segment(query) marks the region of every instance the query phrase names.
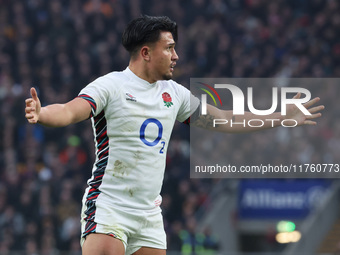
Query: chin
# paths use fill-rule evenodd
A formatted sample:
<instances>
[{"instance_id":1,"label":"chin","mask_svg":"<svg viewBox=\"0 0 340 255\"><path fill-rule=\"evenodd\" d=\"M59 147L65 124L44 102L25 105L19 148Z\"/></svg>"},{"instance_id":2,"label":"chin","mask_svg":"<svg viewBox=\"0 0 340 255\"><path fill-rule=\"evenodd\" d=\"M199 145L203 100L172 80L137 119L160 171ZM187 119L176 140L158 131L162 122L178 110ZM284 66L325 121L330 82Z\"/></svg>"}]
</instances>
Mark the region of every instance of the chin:
<instances>
[{"instance_id":1,"label":"chin","mask_svg":"<svg viewBox=\"0 0 340 255\"><path fill-rule=\"evenodd\" d=\"M172 76L174 75L170 74L167 74L163 75L163 80L168 80L172 79Z\"/></svg>"}]
</instances>

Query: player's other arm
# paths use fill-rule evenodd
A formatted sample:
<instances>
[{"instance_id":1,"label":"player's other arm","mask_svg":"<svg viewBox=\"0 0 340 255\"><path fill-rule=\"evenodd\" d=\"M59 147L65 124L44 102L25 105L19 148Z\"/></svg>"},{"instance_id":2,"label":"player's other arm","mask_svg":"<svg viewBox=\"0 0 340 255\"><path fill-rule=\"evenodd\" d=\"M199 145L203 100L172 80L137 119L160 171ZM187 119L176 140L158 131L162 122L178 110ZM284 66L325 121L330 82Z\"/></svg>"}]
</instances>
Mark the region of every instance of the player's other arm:
<instances>
[{"instance_id":1,"label":"player's other arm","mask_svg":"<svg viewBox=\"0 0 340 255\"><path fill-rule=\"evenodd\" d=\"M89 118L91 111L91 107L89 103L85 100L81 98L76 98L64 104L52 104L45 107L41 107L41 104L36 91L33 87L30 91L32 97L25 100L26 105L25 110L26 114L25 116L29 123L34 124L39 123L46 126L55 127L61 127L76 123Z\"/></svg>"},{"instance_id":2,"label":"player's other arm","mask_svg":"<svg viewBox=\"0 0 340 255\"><path fill-rule=\"evenodd\" d=\"M314 106L314 105L321 100L318 97L311 100L303 105L309 112L312 115L305 115L294 105L287 105L287 113L284 117L278 112L269 115L263 116L255 115L250 112L245 112L244 115L233 115L233 111L223 110L219 109L211 105L207 104L207 114L201 115L192 122L191 124L195 126L207 129L213 131L233 133L245 133L249 132L262 130L279 126L281 125L281 121L285 119L291 119L297 121L291 125L294 125L296 122L298 126L303 125L317 125L315 119L322 116L320 112L324 109L324 105ZM248 125L243 125L239 123L248 123L248 121L253 119L262 120L263 125L258 127L251 127ZM216 120L224 120L228 121L228 124L215 124L222 122ZM301 94L297 94L294 98L300 98ZM230 123L237 123L232 126ZM288 121L286 125L289 125Z\"/></svg>"}]
</instances>

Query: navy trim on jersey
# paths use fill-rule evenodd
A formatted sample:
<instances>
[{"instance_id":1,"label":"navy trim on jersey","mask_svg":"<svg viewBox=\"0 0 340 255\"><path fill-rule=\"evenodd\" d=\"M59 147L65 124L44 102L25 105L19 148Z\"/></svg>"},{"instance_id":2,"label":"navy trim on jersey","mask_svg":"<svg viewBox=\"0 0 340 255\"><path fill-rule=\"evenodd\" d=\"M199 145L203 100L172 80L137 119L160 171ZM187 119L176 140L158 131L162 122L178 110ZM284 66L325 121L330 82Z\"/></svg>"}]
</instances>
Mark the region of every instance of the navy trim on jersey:
<instances>
[{"instance_id":1,"label":"navy trim on jersey","mask_svg":"<svg viewBox=\"0 0 340 255\"><path fill-rule=\"evenodd\" d=\"M200 103L196 110L192 113L193 114L182 123L189 125L190 125L191 122L195 122L201 115L200 108L201 110L201 105Z\"/></svg>"},{"instance_id":2,"label":"navy trim on jersey","mask_svg":"<svg viewBox=\"0 0 340 255\"><path fill-rule=\"evenodd\" d=\"M91 97L85 94L81 94L77 97L80 98L82 98L89 102L89 105L90 103L92 109L91 111L90 118L94 116L97 108L95 100Z\"/></svg>"},{"instance_id":3,"label":"navy trim on jersey","mask_svg":"<svg viewBox=\"0 0 340 255\"><path fill-rule=\"evenodd\" d=\"M109 140L107 134L107 124L104 109L101 113L94 117L94 123L95 131L97 146L96 152L97 156L97 160L95 164L96 169L93 173L93 177L88 183L90 187L89 191L87 195L85 204L87 209L85 211L86 216L84 220L87 222L85 228L83 235L83 238L90 233L95 232L96 228L95 218L96 208L96 202L98 197L101 192L99 188L101 184L108 161L109 149Z\"/></svg>"},{"instance_id":4,"label":"navy trim on jersey","mask_svg":"<svg viewBox=\"0 0 340 255\"><path fill-rule=\"evenodd\" d=\"M190 117L183 122L183 123L189 125L190 123Z\"/></svg>"}]
</instances>

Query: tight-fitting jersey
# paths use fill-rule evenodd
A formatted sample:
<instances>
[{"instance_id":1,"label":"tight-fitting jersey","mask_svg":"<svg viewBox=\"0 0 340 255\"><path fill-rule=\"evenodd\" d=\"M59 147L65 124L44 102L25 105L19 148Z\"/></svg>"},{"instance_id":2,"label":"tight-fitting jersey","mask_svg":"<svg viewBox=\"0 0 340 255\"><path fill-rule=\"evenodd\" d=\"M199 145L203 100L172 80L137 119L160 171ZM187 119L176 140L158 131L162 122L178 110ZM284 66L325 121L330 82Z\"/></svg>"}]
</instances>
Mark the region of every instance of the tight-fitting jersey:
<instances>
[{"instance_id":1,"label":"tight-fitting jersey","mask_svg":"<svg viewBox=\"0 0 340 255\"><path fill-rule=\"evenodd\" d=\"M99 78L88 85L80 92L79 97L86 99L91 104L92 110L91 118L95 140L96 152L96 158L92 171L92 176L88 181L88 186L84 198L87 208L87 220L94 220L96 212L96 202L135 210L151 210L159 206L161 202L160 192L163 180L167 148L175 120L183 122L189 118L199 105L199 100L191 95L190 91L181 85L171 80L167 81L159 81L151 84L136 75L128 68L121 72L113 72Z\"/></svg>"}]
</instances>

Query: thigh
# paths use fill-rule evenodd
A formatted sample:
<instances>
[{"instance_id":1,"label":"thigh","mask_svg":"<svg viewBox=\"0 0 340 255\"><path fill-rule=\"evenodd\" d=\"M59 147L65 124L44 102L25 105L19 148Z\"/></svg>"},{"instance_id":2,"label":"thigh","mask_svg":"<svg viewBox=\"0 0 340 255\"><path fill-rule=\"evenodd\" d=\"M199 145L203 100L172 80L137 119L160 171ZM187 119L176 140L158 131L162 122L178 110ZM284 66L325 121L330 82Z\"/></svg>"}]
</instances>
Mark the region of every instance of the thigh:
<instances>
[{"instance_id":1,"label":"thigh","mask_svg":"<svg viewBox=\"0 0 340 255\"><path fill-rule=\"evenodd\" d=\"M129 237L128 242L126 249L126 255L137 254L137 255L144 254L153 254L157 255L161 254L165 254L166 248L166 234L164 230L164 226L161 211L154 211L156 212L144 214L142 218L142 225L138 232L133 235Z\"/></svg>"},{"instance_id":2,"label":"thigh","mask_svg":"<svg viewBox=\"0 0 340 255\"><path fill-rule=\"evenodd\" d=\"M85 255L123 255L125 254L125 250L123 242L120 240L111 236L104 234L94 233L90 233L86 238L82 247L82 254Z\"/></svg>"},{"instance_id":3,"label":"thigh","mask_svg":"<svg viewBox=\"0 0 340 255\"><path fill-rule=\"evenodd\" d=\"M141 248L137 251L134 253L132 254L135 255L166 255L166 250L162 249L151 248L147 247L143 247Z\"/></svg>"}]
</instances>

